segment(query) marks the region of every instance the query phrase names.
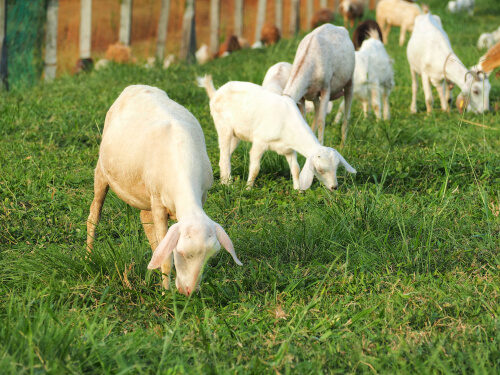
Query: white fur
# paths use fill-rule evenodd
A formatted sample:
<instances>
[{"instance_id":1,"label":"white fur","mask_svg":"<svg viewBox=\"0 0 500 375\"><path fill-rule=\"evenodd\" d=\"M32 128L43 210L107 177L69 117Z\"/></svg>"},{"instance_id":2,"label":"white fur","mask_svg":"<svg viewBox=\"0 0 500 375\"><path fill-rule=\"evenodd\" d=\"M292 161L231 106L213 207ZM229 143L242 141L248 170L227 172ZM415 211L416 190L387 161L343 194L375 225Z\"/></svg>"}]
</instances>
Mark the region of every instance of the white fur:
<instances>
[{"instance_id":1,"label":"white fur","mask_svg":"<svg viewBox=\"0 0 500 375\"><path fill-rule=\"evenodd\" d=\"M292 64L285 62L279 62L268 69L265 76L263 82L261 86L277 94L281 95L291 74ZM313 102L307 100L305 103L305 109L307 113L314 111L314 106ZM333 102L328 102L327 113L331 112L333 106Z\"/></svg>"},{"instance_id":2,"label":"white fur","mask_svg":"<svg viewBox=\"0 0 500 375\"><path fill-rule=\"evenodd\" d=\"M204 44L196 51L195 55L198 65L202 65L212 60L212 56L209 49L208 45Z\"/></svg>"},{"instance_id":3,"label":"white fur","mask_svg":"<svg viewBox=\"0 0 500 375\"><path fill-rule=\"evenodd\" d=\"M293 64L291 75L282 94L291 97L299 106L304 113L304 99L313 101L315 108L315 116L312 128L314 133L318 127L318 139L323 145L324 137L325 118L329 101L344 96L346 104L345 116L342 128L342 135L341 148L345 145L348 129L353 92L353 85L352 81L355 63L354 48L353 44L346 29L329 24L325 24L315 29L303 38L298 47Z\"/></svg>"},{"instance_id":4,"label":"white fur","mask_svg":"<svg viewBox=\"0 0 500 375\"><path fill-rule=\"evenodd\" d=\"M422 75L422 81L428 113L432 112L433 99L431 89L431 84L436 87L440 98L441 107L444 111L448 110L448 100L450 96L449 86L445 83L445 77L460 87L462 96L471 94L467 110L480 113L488 109L489 95L491 85L486 77L478 75L476 79L473 74L468 74L469 70L465 68L459 59L453 52L449 39L447 35L435 17L429 13L416 17L415 26L407 47L407 55L412 76L412 97L411 110L414 114L417 110L416 98L418 89L417 74Z\"/></svg>"},{"instance_id":5,"label":"white fur","mask_svg":"<svg viewBox=\"0 0 500 375\"><path fill-rule=\"evenodd\" d=\"M220 152L220 160L219 164L222 183L228 184L231 179L231 169L230 158L240 140L251 142L249 174L247 184L248 188L252 187L260 169L260 161L264 152L269 149L286 156L291 171L294 189L307 190L312 183L314 175L331 191L338 187L336 172L339 163L343 164L347 171L351 173L357 173L336 150L321 145L303 118L294 101L289 97L276 94L258 85L246 82L228 82L216 91L209 75L199 81L199 85L205 88L210 99L210 107L218 135ZM297 160L297 152L308 158L301 173Z\"/></svg>"},{"instance_id":6,"label":"white fur","mask_svg":"<svg viewBox=\"0 0 500 375\"><path fill-rule=\"evenodd\" d=\"M400 32L399 45L401 46L405 43L406 31L412 32L415 18L422 13L422 10L418 4L412 3L402 0L381 0L376 7L376 20L380 27L383 35L383 40L386 45L388 41L388 36L392 25L400 27Z\"/></svg>"},{"instance_id":7,"label":"white fur","mask_svg":"<svg viewBox=\"0 0 500 375\"><path fill-rule=\"evenodd\" d=\"M384 120L390 119L389 96L394 86L394 75L392 67L393 62L388 55L382 42L378 38L378 33L370 33L370 38L365 40L359 50L355 52L356 60L354 75L354 98L358 98L362 103L364 113L366 117L367 115L370 103L378 120L382 118L381 103L381 97L383 101L383 112ZM342 102L334 122L339 122L343 112L344 102Z\"/></svg>"},{"instance_id":8,"label":"white fur","mask_svg":"<svg viewBox=\"0 0 500 375\"><path fill-rule=\"evenodd\" d=\"M447 5L447 10L451 13L457 13L462 11L466 11L471 17L474 13L475 0L456 0L454 1L449 1Z\"/></svg>"},{"instance_id":9,"label":"white fur","mask_svg":"<svg viewBox=\"0 0 500 375\"><path fill-rule=\"evenodd\" d=\"M91 206L87 224L88 235L87 239L88 249L92 249L96 226L100 218L103 203L109 187L125 202L141 211L141 220L154 254L147 268L152 269L160 267L164 276L163 284L168 289L173 256L177 272L176 285L181 294L189 295L199 286L202 270L206 260L220 249L221 245L230 253L237 264L241 265L235 254L231 241L220 225L211 220L202 209L213 180L211 165L207 154L203 132L196 118L185 108L168 98L165 92L157 88L143 85L128 86L110 108L106 117L95 175L94 190L95 195ZM179 221L167 231L169 218Z\"/></svg>"}]
</instances>

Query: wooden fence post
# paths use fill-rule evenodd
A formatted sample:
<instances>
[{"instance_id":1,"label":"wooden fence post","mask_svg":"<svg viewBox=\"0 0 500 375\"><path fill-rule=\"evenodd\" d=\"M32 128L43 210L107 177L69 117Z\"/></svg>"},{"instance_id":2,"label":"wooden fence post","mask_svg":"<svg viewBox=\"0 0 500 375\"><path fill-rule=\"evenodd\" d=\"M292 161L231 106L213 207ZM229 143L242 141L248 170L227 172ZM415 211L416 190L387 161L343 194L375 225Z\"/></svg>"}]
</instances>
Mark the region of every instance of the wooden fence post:
<instances>
[{"instance_id":1,"label":"wooden fence post","mask_svg":"<svg viewBox=\"0 0 500 375\"><path fill-rule=\"evenodd\" d=\"M8 82L7 57L7 42L6 37L7 15L7 0L0 0L0 91L7 90L9 89Z\"/></svg>"},{"instance_id":2,"label":"wooden fence post","mask_svg":"<svg viewBox=\"0 0 500 375\"><path fill-rule=\"evenodd\" d=\"M244 0L235 0L235 5L234 26L234 34L238 37L242 37L243 35L243 18Z\"/></svg>"},{"instance_id":3,"label":"wooden fence post","mask_svg":"<svg viewBox=\"0 0 500 375\"><path fill-rule=\"evenodd\" d=\"M307 30L313 29L312 28L311 23L313 14L314 12L314 1L312 0L307 0L306 17L307 17L306 22L307 20L306 24Z\"/></svg>"},{"instance_id":4,"label":"wooden fence post","mask_svg":"<svg viewBox=\"0 0 500 375\"><path fill-rule=\"evenodd\" d=\"M275 0L275 22L277 27L280 31L281 35L283 35L283 0Z\"/></svg>"},{"instance_id":5,"label":"wooden fence post","mask_svg":"<svg viewBox=\"0 0 500 375\"><path fill-rule=\"evenodd\" d=\"M160 15L158 25L157 39L156 48L156 60L161 62L164 58L165 49L165 45L167 38L168 27L170 6L170 0L162 0L161 5Z\"/></svg>"},{"instance_id":6,"label":"wooden fence post","mask_svg":"<svg viewBox=\"0 0 500 375\"><path fill-rule=\"evenodd\" d=\"M375 0L369 0L369 10L375 10L377 1Z\"/></svg>"},{"instance_id":7,"label":"wooden fence post","mask_svg":"<svg viewBox=\"0 0 500 375\"><path fill-rule=\"evenodd\" d=\"M211 0L210 9L210 50L213 55L217 55L219 48L219 37L220 15L220 0Z\"/></svg>"},{"instance_id":8,"label":"wooden fence post","mask_svg":"<svg viewBox=\"0 0 500 375\"><path fill-rule=\"evenodd\" d=\"M181 45L179 56L181 60L184 60L190 63L195 61L196 44L195 25L195 0L186 0L186 5L185 12L183 18L183 25Z\"/></svg>"},{"instance_id":9,"label":"wooden fence post","mask_svg":"<svg viewBox=\"0 0 500 375\"><path fill-rule=\"evenodd\" d=\"M291 37L295 36L295 34L299 31L300 25L300 17L299 19L300 11L300 0L292 0L291 5L290 29L289 33Z\"/></svg>"},{"instance_id":10,"label":"wooden fence post","mask_svg":"<svg viewBox=\"0 0 500 375\"><path fill-rule=\"evenodd\" d=\"M81 0L81 7L80 30L79 40L80 58L83 59L87 59L91 58L91 42L92 12L92 0Z\"/></svg>"},{"instance_id":11,"label":"wooden fence post","mask_svg":"<svg viewBox=\"0 0 500 375\"><path fill-rule=\"evenodd\" d=\"M45 53L45 64L44 69L45 77L45 81L49 82L53 80L56 75L57 53L57 36L58 20L59 0L49 0L47 10L46 30Z\"/></svg>"},{"instance_id":12,"label":"wooden fence post","mask_svg":"<svg viewBox=\"0 0 500 375\"><path fill-rule=\"evenodd\" d=\"M129 47L131 40L131 35L132 13L132 0L121 0L120 11L120 21L119 38L119 42Z\"/></svg>"},{"instance_id":13,"label":"wooden fence post","mask_svg":"<svg viewBox=\"0 0 500 375\"><path fill-rule=\"evenodd\" d=\"M258 3L257 16L256 23L255 38L254 42L260 41L261 37L261 31L264 24L266 12L266 6L267 0L259 0Z\"/></svg>"},{"instance_id":14,"label":"wooden fence post","mask_svg":"<svg viewBox=\"0 0 500 375\"><path fill-rule=\"evenodd\" d=\"M322 9L327 8L327 0L320 0L320 8Z\"/></svg>"}]
</instances>

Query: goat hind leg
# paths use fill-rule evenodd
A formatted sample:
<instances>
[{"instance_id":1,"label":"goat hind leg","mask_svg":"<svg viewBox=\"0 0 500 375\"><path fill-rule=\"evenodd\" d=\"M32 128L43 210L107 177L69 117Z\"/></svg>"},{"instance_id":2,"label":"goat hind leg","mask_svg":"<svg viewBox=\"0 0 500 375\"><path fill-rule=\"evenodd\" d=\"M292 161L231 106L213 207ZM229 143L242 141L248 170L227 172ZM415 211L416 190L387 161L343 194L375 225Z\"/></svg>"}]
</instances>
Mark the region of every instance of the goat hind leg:
<instances>
[{"instance_id":1,"label":"goat hind leg","mask_svg":"<svg viewBox=\"0 0 500 375\"><path fill-rule=\"evenodd\" d=\"M247 189L251 189L258 174L260 170L260 162L263 154L267 148L267 147L254 142L250 151L250 159L249 172L247 184Z\"/></svg>"},{"instance_id":2,"label":"goat hind leg","mask_svg":"<svg viewBox=\"0 0 500 375\"><path fill-rule=\"evenodd\" d=\"M99 221L100 221L102 209L109 187L108 183L98 161L97 166L95 170L94 185L94 198L92 203L90 207L90 212L89 216L87 220L87 249L90 253L93 247L93 243L95 236L96 227Z\"/></svg>"},{"instance_id":3,"label":"goat hind leg","mask_svg":"<svg viewBox=\"0 0 500 375\"><path fill-rule=\"evenodd\" d=\"M345 146L348 130L351 112L351 109L353 97L353 84L352 79L344 88L344 94L345 106L344 119L342 127L342 132L341 149Z\"/></svg>"}]
</instances>

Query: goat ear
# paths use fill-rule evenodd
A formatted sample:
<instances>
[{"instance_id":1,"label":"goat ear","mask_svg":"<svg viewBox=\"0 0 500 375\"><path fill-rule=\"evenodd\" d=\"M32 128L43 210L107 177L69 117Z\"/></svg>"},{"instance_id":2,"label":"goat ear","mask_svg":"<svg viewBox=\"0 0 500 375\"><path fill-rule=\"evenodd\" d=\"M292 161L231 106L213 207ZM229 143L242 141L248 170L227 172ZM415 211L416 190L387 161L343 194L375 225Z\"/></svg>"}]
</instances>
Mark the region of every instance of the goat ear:
<instances>
[{"instance_id":1,"label":"goat ear","mask_svg":"<svg viewBox=\"0 0 500 375\"><path fill-rule=\"evenodd\" d=\"M242 264L237 257L232 242L227 234L224 230L219 224L214 222L214 223L216 230L216 235L219 242L226 250L230 254L237 265L242 266Z\"/></svg>"},{"instance_id":2,"label":"goat ear","mask_svg":"<svg viewBox=\"0 0 500 375\"><path fill-rule=\"evenodd\" d=\"M339 160L344 166L346 170L350 173L357 173L357 171L349 164L347 162L339 152L335 150L336 153Z\"/></svg>"},{"instance_id":3,"label":"goat ear","mask_svg":"<svg viewBox=\"0 0 500 375\"><path fill-rule=\"evenodd\" d=\"M307 159L299 176L299 189L301 190L305 190L309 189L312 183L314 177L313 166L311 161L312 157L307 158Z\"/></svg>"},{"instance_id":4,"label":"goat ear","mask_svg":"<svg viewBox=\"0 0 500 375\"><path fill-rule=\"evenodd\" d=\"M176 246L180 236L180 228L179 223L175 223L177 224L172 225L163 239L159 244L153 253L152 259L148 265L148 269L158 269L168 256L171 255Z\"/></svg>"}]
</instances>

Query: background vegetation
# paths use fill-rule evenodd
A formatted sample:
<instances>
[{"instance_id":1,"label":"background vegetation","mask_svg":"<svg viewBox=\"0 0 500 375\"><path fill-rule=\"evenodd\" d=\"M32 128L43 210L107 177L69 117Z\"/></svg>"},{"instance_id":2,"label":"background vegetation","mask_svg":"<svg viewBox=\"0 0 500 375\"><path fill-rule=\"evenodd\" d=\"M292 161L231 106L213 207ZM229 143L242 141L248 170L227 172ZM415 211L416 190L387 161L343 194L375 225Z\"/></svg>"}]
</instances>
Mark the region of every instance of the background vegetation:
<instances>
[{"instance_id":1,"label":"background vegetation","mask_svg":"<svg viewBox=\"0 0 500 375\"><path fill-rule=\"evenodd\" d=\"M392 119L377 123L372 116L364 120L358 102L354 106L348 145L342 154L359 172L353 177L340 168L341 189L331 194L316 181L306 193L294 192L285 158L267 152L254 190L245 191L249 145L241 144L232 159L235 183L227 188L219 183L217 136L212 121L205 92L194 85L196 75L212 72L217 86L234 79L261 83L267 68L278 61L292 61L300 36L263 50L245 50L201 67L178 65L166 70L121 65L86 75L64 77L53 83L0 96L0 342L0 372L6 374L37 373L322 373L498 373L500 364L500 285L499 281L500 181L500 126L497 112L465 116L465 123L456 110L443 114L435 103L433 114L426 116L422 90L419 94L419 114L409 114L411 84L405 49L397 46L398 29L392 30L387 50L394 60L396 87L391 96ZM196 115L204 130L215 179L205 207L207 214L227 230L244 265L239 268L224 251L208 263L200 292L188 299L175 291L162 292L159 273L146 270L151 253L136 210L125 205L112 192L107 197L93 255L88 259L85 250L85 224L93 194L93 175L105 113L124 87L138 83L158 86ZM480 33L499 27L500 5L494 0L477 1L475 17L445 14L445 0L429 2L442 19L456 53L468 67L483 53L474 47ZM327 127L325 144L333 146L340 144L340 128L331 124ZM500 83L492 77L491 105L500 100Z\"/></svg>"}]
</instances>

